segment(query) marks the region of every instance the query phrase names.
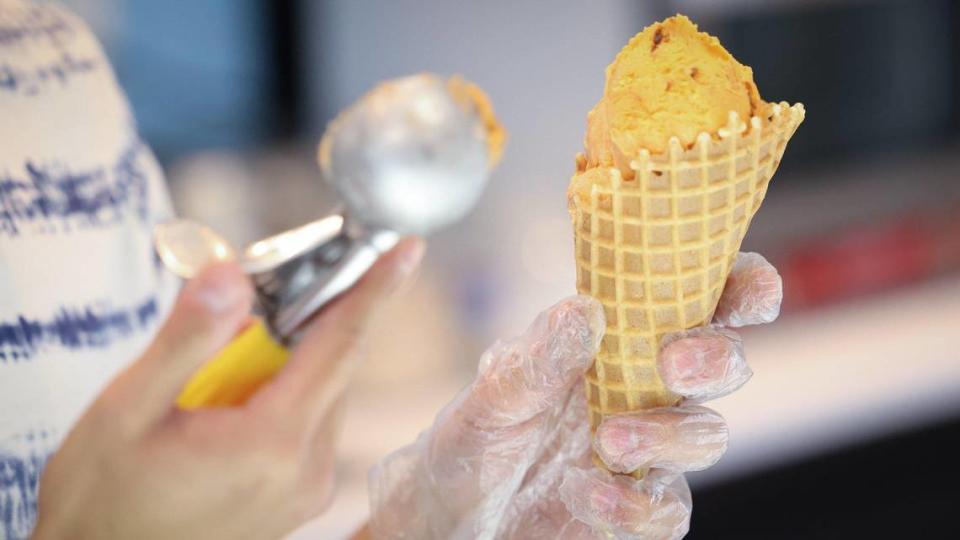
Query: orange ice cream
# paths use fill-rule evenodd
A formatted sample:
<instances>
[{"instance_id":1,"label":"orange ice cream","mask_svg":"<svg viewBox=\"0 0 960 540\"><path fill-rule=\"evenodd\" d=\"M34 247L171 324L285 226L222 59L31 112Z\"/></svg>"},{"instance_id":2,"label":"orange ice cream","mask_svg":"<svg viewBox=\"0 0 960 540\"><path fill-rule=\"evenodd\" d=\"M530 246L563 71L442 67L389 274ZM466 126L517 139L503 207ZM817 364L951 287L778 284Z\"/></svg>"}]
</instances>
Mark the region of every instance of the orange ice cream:
<instances>
[{"instance_id":1,"label":"orange ice cream","mask_svg":"<svg viewBox=\"0 0 960 540\"><path fill-rule=\"evenodd\" d=\"M684 147L691 147L701 132L714 134L728 122L730 111L736 111L745 122L755 115L765 116L768 106L760 97L750 68L741 64L728 53L716 38L702 32L686 16L677 15L646 28L630 40L607 69L604 96L588 116L588 127L585 141L586 167L616 165L627 179L633 175L628 163L644 147L652 153L665 153L670 137L677 136Z\"/></svg>"},{"instance_id":2,"label":"orange ice cream","mask_svg":"<svg viewBox=\"0 0 960 540\"><path fill-rule=\"evenodd\" d=\"M507 136L506 131L499 122L495 114L490 100L486 93L477 85L459 76L449 78L448 85L452 94L467 106L475 107L484 122L484 128L488 145L489 156L488 160L491 168L498 164L502 155Z\"/></svg>"}]
</instances>

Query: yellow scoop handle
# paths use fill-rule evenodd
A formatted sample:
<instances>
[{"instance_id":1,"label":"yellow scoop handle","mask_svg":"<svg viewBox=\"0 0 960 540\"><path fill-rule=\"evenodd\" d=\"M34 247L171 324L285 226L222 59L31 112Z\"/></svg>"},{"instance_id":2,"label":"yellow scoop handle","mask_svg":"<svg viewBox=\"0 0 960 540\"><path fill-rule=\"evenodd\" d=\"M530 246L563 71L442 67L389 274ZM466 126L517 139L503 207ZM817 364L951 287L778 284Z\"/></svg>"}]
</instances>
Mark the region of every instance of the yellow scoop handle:
<instances>
[{"instance_id":1,"label":"yellow scoop handle","mask_svg":"<svg viewBox=\"0 0 960 540\"><path fill-rule=\"evenodd\" d=\"M221 407L243 404L262 385L270 380L285 365L290 352L274 339L261 320L257 320L194 375L184 388L177 400L177 405L182 409L188 410L209 407Z\"/></svg>"}]
</instances>

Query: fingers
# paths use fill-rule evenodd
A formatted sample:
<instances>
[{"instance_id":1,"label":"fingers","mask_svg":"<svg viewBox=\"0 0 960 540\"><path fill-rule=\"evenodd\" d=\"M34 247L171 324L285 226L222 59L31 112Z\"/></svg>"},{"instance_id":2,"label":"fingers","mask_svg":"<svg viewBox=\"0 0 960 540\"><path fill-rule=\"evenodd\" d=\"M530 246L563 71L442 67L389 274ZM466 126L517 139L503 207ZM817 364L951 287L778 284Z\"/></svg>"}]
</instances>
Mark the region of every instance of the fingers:
<instances>
[{"instance_id":1,"label":"fingers","mask_svg":"<svg viewBox=\"0 0 960 540\"><path fill-rule=\"evenodd\" d=\"M666 337L658 358L658 372L668 389L690 401L701 402L717 398L737 390L751 378L752 371L746 362L741 338L733 331L717 326L695 328Z\"/></svg>"},{"instance_id":2,"label":"fingers","mask_svg":"<svg viewBox=\"0 0 960 540\"><path fill-rule=\"evenodd\" d=\"M499 427L519 424L556 405L566 396L569 389L582 375L589 366L597 352L604 328L603 310L599 303L587 296L576 296L564 300L539 315L523 335L511 341L495 343L481 358L478 376L462 406L469 411L475 424L485 427Z\"/></svg>"},{"instance_id":3,"label":"fingers","mask_svg":"<svg viewBox=\"0 0 960 540\"><path fill-rule=\"evenodd\" d=\"M595 537L583 523L571 517L557 494L566 470L572 467L592 467L591 435L587 416L585 392L579 386L572 389L568 404L560 416L560 421L541 445L543 449L534 465L525 471L523 484L515 493L501 521L504 525L498 532L497 538L515 540L535 538L567 539L586 539Z\"/></svg>"},{"instance_id":4,"label":"fingers","mask_svg":"<svg viewBox=\"0 0 960 540\"><path fill-rule=\"evenodd\" d=\"M719 414L707 408L695 406L679 408L661 408L634 414L606 418L598 428L593 447L611 472L628 473L644 468L663 469L678 473L703 470L715 464L726 451L728 443L728 431L726 422Z\"/></svg>"},{"instance_id":5,"label":"fingers","mask_svg":"<svg viewBox=\"0 0 960 540\"><path fill-rule=\"evenodd\" d=\"M185 285L169 317L146 352L109 387L105 395L124 400L124 409L139 420L148 422L166 414L171 410L177 396L189 378L208 360L227 344L248 320L253 298L252 287L242 270L235 263L220 263L207 268Z\"/></svg>"},{"instance_id":6,"label":"fingers","mask_svg":"<svg viewBox=\"0 0 960 540\"><path fill-rule=\"evenodd\" d=\"M688 532L692 498L684 477L660 471L651 471L642 481L619 475L613 475L603 470L570 468L566 471L564 480L559 489L561 498L567 509L575 518L591 527L595 531L619 539L670 540L682 538Z\"/></svg>"},{"instance_id":7,"label":"fingers","mask_svg":"<svg viewBox=\"0 0 960 540\"><path fill-rule=\"evenodd\" d=\"M715 312L714 322L722 326L735 327L768 323L776 319L779 314L783 293L782 280L777 271L765 258L758 254L741 252L738 256L729 276Z\"/></svg>"},{"instance_id":8,"label":"fingers","mask_svg":"<svg viewBox=\"0 0 960 540\"><path fill-rule=\"evenodd\" d=\"M425 250L423 241L416 238L408 238L401 241L396 247L379 259L358 284L321 312L308 326L303 337L292 352L288 364L271 384L255 397L254 403L263 403L306 418L308 423L323 416L345 387L356 363L358 348L370 320L377 308L417 270Z\"/></svg>"}]
</instances>

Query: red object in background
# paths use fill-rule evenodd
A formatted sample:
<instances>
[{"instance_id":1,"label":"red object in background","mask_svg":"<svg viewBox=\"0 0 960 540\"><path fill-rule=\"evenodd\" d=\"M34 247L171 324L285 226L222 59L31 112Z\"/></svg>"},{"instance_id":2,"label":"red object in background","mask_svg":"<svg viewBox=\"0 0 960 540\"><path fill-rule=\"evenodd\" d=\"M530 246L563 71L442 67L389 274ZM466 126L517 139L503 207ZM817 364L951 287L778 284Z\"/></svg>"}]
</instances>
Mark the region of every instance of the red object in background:
<instances>
[{"instance_id":1,"label":"red object in background","mask_svg":"<svg viewBox=\"0 0 960 540\"><path fill-rule=\"evenodd\" d=\"M784 310L792 310L824 304L832 301L878 291L912 282L950 270L960 269L960 203L931 211L916 211L878 223L857 225L816 239L806 241L776 262L784 281Z\"/></svg>"}]
</instances>

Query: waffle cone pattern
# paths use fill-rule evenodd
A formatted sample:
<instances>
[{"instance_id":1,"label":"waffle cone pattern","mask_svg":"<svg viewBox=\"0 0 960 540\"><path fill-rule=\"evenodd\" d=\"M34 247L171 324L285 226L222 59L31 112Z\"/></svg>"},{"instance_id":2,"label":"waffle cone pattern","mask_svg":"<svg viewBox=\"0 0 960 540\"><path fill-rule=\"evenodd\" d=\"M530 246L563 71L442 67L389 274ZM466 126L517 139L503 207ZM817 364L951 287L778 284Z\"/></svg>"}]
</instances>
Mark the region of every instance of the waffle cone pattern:
<instances>
[{"instance_id":1,"label":"waffle cone pattern","mask_svg":"<svg viewBox=\"0 0 960 540\"><path fill-rule=\"evenodd\" d=\"M728 125L713 136L703 132L692 147L685 150L675 137L666 152L655 155L644 149L629 163L634 177L628 179L615 167L584 168L583 158L570 187L570 209L574 223L578 293L591 295L603 304L606 317L606 332L593 366L587 373L586 384L591 430L595 430L604 416L675 404L679 398L669 392L658 375L656 361L662 338L669 333L707 324L712 318L730 270L754 214L760 206L788 142L805 116L803 105L773 104L769 118L751 117L749 127L732 111Z\"/></svg>"}]
</instances>

